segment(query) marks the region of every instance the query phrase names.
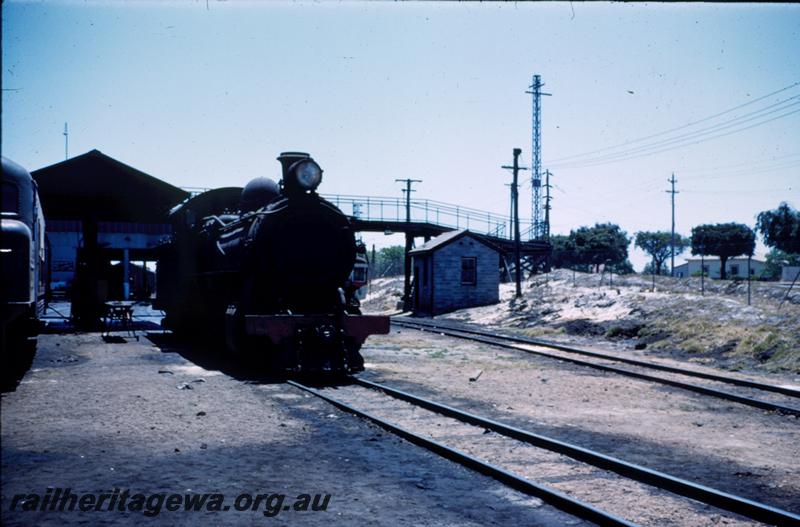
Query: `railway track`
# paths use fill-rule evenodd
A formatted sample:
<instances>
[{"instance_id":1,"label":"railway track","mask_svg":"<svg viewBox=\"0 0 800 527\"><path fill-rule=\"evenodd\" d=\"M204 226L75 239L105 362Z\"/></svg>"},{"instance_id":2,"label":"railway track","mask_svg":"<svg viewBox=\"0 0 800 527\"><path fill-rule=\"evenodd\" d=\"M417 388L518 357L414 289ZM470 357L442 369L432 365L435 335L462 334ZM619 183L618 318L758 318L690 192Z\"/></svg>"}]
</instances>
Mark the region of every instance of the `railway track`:
<instances>
[{"instance_id":1,"label":"railway track","mask_svg":"<svg viewBox=\"0 0 800 527\"><path fill-rule=\"evenodd\" d=\"M467 327L438 322L424 322L393 317L391 323L401 327L439 333L445 335L520 351L544 357L662 384L715 397L753 407L787 415L800 416L800 407L740 394L725 390L648 373L647 370L655 370L671 374L714 382L725 385L747 388L794 399L800 398L800 390L792 387L769 384L741 378L727 376L639 360L580 348L550 341L509 335L471 327ZM623 368L607 362L630 365L638 369ZM529 348L531 347L554 349L556 353ZM588 357L597 361L587 360L579 357Z\"/></svg>"},{"instance_id":2,"label":"railway track","mask_svg":"<svg viewBox=\"0 0 800 527\"><path fill-rule=\"evenodd\" d=\"M614 473L624 478L680 496L760 522L773 525L800 525L800 515L775 507L721 491L603 454L592 450L518 428L383 385L356 378L350 378L351 384L370 392L403 402L451 421L484 430L474 433L473 437L484 438L487 430L493 432L512 442L523 443L545 451L567 457L586 465ZM289 380L291 385L324 400L342 410L370 421L384 429L441 456L492 478L519 491L536 497L572 515L600 525L619 526L632 526L636 523L591 505L564 492L532 481L491 461L448 446L410 428L381 417L376 413L357 408L352 404L332 396L329 392L339 389L319 389ZM368 397L358 397L362 404ZM421 423L419 414L414 414Z\"/></svg>"}]
</instances>

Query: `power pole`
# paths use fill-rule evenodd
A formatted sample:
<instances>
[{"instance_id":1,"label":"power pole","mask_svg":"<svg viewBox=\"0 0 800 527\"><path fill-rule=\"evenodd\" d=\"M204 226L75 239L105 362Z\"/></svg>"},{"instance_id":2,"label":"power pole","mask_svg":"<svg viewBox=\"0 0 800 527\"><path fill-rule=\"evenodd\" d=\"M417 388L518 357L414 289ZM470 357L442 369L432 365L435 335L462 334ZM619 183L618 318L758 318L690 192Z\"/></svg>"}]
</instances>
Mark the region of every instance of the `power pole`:
<instances>
[{"instance_id":1,"label":"power pole","mask_svg":"<svg viewBox=\"0 0 800 527\"><path fill-rule=\"evenodd\" d=\"M542 229L540 199L541 175L541 95L550 96L551 94L542 92L541 89L544 85L541 81L541 75L533 75L530 90L525 92L532 95L532 157L531 161L532 205L532 215L533 227L532 238L539 239L543 234Z\"/></svg>"},{"instance_id":2,"label":"power pole","mask_svg":"<svg viewBox=\"0 0 800 527\"><path fill-rule=\"evenodd\" d=\"M671 276L674 277L675 242L675 194L680 193L675 190L676 179L673 171L671 179L667 180L671 183L671 190L664 191L671 194L671 209L672 213L671 228Z\"/></svg>"},{"instance_id":3,"label":"power pole","mask_svg":"<svg viewBox=\"0 0 800 527\"><path fill-rule=\"evenodd\" d=\"M747 292L748 306L752 305L751 304L751 264L752 254L748 254L748 266L747 270L748 280L748 287Z\"/></svg>"},{"instance_id":4,"label":"power pole","mask_svg":"<svg viewBox=\"0 0 800 527\"><path fill-rule=\"evenodd\" d=\"M545 240L549 240L550 236L550 213L551 207L550 203L551 199L550 188L551 188L550 181L550 176L552 175L549 169L545 171L546 178L545 183L546 193L544 210L545 208L545 214L543 236Z\"/></svg>"},{"instance_id":5,"label":"power pole","mask_svg":"<svg viewBox=\"0 0 800 527\"><path fill-rule=\"evenodd\" d=\"M63 134L65 138L65 160L68 159L68 124L66 121L64 125L64 130Z\"/></svg>"},{"instance_id":6,"label":"power pole","mask_svg":"<svg viewBox=\"0 0 800 527\"><path fill-rule=\"evenodd\" d=\"M516 290L515 295L518 299L522 296L521 289L521 249L518 204L519 204L518 181L518 172L525 169L519 167L519 157L521 153L521 148L513 148L513 166L501 166L505 169L510 169L513 171L512 194L513 219L514 227L514 242L515 264L515 278Z\"/></svg>"},{"instance_id":7,"label":"power pole","mask_svg":"<svg viewBox=\"0 0 800 527\"><path fill-rule=\"evenodd\" d=\"M509 231L508 236L510 239L513 238L514 213L514 189L513 184L509 183L504 185L510 188L510 199L509 204L510 202L509 217Z\"/></svg>"},{"instance_id":8,"label":"power pole","mask_svg":"<svg viewBox=\"0 0 800 527\"><path fill-rule=\"evenodd\" d=\"M701 296L704 296L704 284L705 274L704 253L704 247L701 245L701 258ZM688 265L687 268L688 270Z\"/></svg>"},{"instance_id":9,"label":"power pole","mask_svg":"<svg viewBox=\"0 0 800 527\"><path fill-rule=\"evenodd\" d=\"M406 188L401 190L405 193L406 199L406 221L405 244L404 277L404 287L403 308L405 312L411 309L411 258L409 254L413 247L413 235L410 228L411 217L410 210L410 197L412 192L415 192L411 188L412 183L419 182L423 180L409 179L396 179L395 182L402 182L406 184Z\"/></svg>"}]
</instances>

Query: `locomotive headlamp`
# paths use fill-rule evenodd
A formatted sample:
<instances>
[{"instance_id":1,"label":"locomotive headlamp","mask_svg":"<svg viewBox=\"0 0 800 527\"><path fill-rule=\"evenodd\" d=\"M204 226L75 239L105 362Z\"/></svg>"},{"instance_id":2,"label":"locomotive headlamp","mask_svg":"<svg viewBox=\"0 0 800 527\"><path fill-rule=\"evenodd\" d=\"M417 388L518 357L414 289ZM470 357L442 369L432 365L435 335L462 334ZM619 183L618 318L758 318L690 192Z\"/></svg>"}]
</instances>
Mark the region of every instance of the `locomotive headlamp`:
<instances>
[{"instance_id":1,"label":"locomotive headlamp","mask_svg":"<svg viewBox=\"0 0 800 527\"><path fill-rule=\"evenodd\" d=\"M315 190L320 183L322 178L322 170L316 162L310 159L306 159L298 162L292 167L291 172L293 173L298 186L304 190Z\"/></svg>"}]
</instances>

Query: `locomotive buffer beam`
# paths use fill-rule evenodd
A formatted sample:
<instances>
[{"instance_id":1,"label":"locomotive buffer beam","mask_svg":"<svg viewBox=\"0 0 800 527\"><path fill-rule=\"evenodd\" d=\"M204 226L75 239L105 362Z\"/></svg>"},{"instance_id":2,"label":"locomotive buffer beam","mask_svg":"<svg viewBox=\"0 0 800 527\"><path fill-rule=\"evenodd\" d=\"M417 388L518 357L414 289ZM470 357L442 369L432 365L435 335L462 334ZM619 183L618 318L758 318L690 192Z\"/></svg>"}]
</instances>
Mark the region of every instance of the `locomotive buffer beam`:
<instances>
[{"instance_id":1,"label":"locomotive buffer beam","mask_svg":"<svg viewBox=\"0 0 800 527\"><path fill-rule=\"evenodd\" d=\"M327 326L340 327L347 336L359 344L363 343L367 337L373 334L388 334L390 330L390 322L387 316L347 315L338 316L332 315L245 315L245 334L252 336L267 336L273 344L281 344L284 340L293 338L301 329L326 327Z\"/></svg>"}]
</instances>

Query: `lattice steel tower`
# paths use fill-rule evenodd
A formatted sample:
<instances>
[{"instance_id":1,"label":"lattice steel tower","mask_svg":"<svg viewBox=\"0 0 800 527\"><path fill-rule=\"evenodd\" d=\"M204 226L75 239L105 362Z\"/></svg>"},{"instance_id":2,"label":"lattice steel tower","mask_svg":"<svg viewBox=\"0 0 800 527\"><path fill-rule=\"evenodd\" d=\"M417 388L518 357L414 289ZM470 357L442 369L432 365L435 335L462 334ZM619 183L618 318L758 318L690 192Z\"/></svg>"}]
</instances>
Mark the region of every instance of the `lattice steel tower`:
<instances>
[{"instance_id":1,"label":"lattice steel tower","mask_svg":"<svg viewBox=\"0 0 800 527\"><path fill-rule=\"evenodd\" d=\"M533 75L532 80L532 85L528 87L532 90L525 93L532 94L532 135L531 178L532 194L531 215L533 223L533 230L531 234L531 239L539 239L543 237L544 233L544 227L541 215L541 155L541 95L551 95L540 91L544 85L541 81L540 75Z\"/></svg>"}]
</instances>

